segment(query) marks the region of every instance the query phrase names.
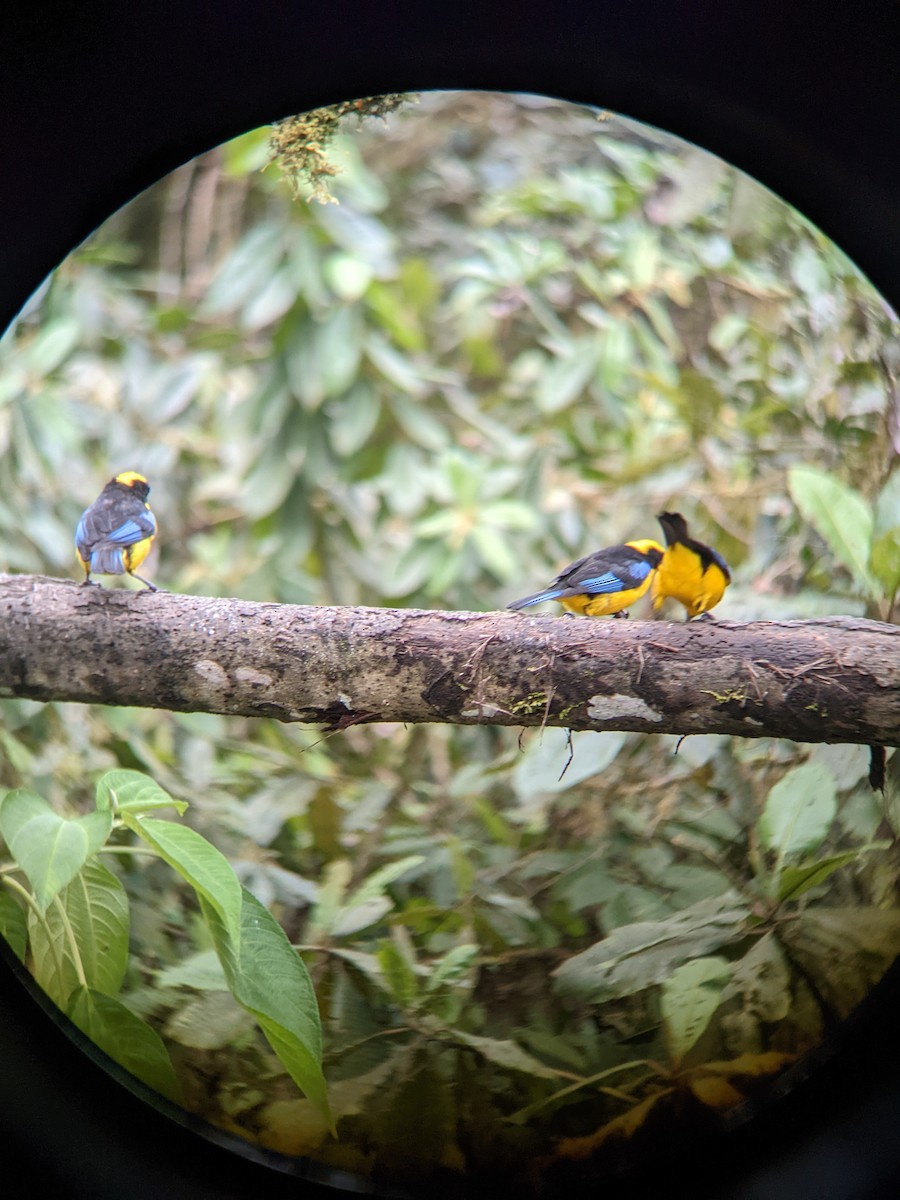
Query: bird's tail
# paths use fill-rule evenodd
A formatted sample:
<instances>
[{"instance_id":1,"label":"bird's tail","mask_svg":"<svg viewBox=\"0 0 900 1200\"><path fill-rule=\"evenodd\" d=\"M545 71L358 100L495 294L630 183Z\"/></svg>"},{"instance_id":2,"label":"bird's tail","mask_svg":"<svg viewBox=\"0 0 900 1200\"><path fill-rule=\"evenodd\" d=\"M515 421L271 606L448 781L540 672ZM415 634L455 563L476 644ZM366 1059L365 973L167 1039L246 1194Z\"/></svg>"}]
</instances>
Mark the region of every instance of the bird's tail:
<instances>
[{"instance_id":1,"label":"bird's tail","mask_svg":"<svg viewBox=\"0 0 900 1200\"><path fill-rule=\"evenodd\" d=\"M97 546L90 555L90 567L91 573L102 574L125 574L123 547L111 546Z\"/></svg>"},{"instance_id":2,"label":"bird's tail","mask_svg":"<svg viewBox=\"0 0 900 1200\"><path fill-rule=\"evenodd\" d=\"M544 601L558 599L563 593L565 589L556 588L545 590L515 601L507 605L507 609L518 610L540 603Z\"/></svg>"}]
</instances>

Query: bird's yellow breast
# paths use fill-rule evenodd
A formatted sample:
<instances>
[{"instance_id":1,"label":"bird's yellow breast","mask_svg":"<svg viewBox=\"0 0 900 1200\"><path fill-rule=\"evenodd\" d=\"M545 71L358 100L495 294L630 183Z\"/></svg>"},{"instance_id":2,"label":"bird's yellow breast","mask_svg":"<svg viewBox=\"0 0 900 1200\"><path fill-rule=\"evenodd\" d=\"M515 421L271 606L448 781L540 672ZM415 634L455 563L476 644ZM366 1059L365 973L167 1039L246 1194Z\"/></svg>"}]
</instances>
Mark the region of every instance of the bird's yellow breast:
<instances>
[{"instance_id":1,"label":"bird's yellow breast","mask_svg":"<svg viewBox=\"0 0 900 1200\"><path fill-rule=\"evenodd\" d=\"M672 597L684 605L690 618L714 608L721 600L729 581L719 565L713 561L704 569L702 560L696 553L679 542L667 548L653 580L653 607L658 610L666 598Z\"/></svg>"}]
</instances>

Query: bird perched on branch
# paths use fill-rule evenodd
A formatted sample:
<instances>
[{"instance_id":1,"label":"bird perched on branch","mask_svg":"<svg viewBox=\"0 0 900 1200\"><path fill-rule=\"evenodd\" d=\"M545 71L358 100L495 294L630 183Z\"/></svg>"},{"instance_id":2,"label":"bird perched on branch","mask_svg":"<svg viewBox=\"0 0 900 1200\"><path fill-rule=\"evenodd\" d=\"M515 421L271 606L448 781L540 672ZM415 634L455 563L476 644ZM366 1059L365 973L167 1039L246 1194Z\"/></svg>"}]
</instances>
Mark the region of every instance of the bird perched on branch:
<instances>
[{"instance_id":1,"label":"bird perched on branch","mask_svg":"<svg viewBox=\"0 0 900 1200\"><path fill-rule=\"evenodd\" d=\"M570 612L590 616L628 616L626 609L644 595L663 556L663 547L653 539L642 539L602 549L571 564L544 590L510 603L507 608L518 610L549 600L557 600Z\"/></svg>"},{"instance_id":2,"label":"bird perched on branch","mask_svg":"<svg viewBox=\"0 0 900 1200\"><path fill-rule=\"evenodd\" d=\"M652 584L653 607L658 611L666 598L671 597L677 600L686 608L689 619L705 614L719 603L731 579L730 571L723 557L712 548L690 537L686 521L680 513L663 512L657 516L666 540L666 549Z\"/></svg>"},{"instance_id":3,"label":"bird perched on branch","mask_svg":"<svg viewBox=\"0 0 900 1200\"><path fill-rule=\"evenodd\" d=\"M78 557L85 571L83 586L92 585L91 574L129 574L146 585L146 590L157 591L156 586L136 573L136 569L146 559L157 531L157 522L146 501L150 488L145 476L133 471L126 471L119 474L106 485L100 495L83 513L76 528L75 543Z\"/></svg>"}]
</instances>

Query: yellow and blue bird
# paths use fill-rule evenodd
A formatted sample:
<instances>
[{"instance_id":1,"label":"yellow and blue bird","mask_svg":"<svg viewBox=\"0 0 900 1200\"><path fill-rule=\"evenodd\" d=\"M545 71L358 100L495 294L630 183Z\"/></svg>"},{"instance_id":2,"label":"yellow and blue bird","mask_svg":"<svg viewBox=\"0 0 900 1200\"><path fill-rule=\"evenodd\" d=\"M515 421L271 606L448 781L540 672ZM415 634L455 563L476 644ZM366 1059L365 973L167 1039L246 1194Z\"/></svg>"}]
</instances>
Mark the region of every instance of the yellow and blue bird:
<instances>
[{"instance_id":1,"label":"yellow and blue bird","mask_svg":"<svg viewBox=\"0 0 900 1200\"><path fill-rule=\"evenodd\" d=\"M685 518L679 513L663 512L657 516L666 540L666 548L652 583L652 604L657 611L668 597L674 598L684 606L690 619L707 613L720 602L731 580L730 570L724 558L715 550L690 536Z\"/></svg>"},{"instance_id":2,"label":"yellow and blue bird","mask_svg":"<svg viewBox=\"0 0 900 1200\"><path fill-rule=\"evenodd\" d=\"M645 594L664 553L662 545L651 539L642 539L607 547L578 560L563 570L546 589L509 604L508 608L517 610L550 600L557 600L570 612L594 617L607 615L627 617L627 608Z\"/></svg>"},{"instance_id":3,"label":"yellow and blue bird","mask_svg":"<svg viewBox=\"0 0 900 1200\"><path fill-rule=\"evenodd\" d=\"M104 488L100 495L83 513L76 528L75 541L77 554L86 574L82 586L92 585L91 574L119 575L127 573L146 585L146 590L157 591L156 586L135 572L146 558L157 533L157 522L147 502L150 487L145 477L134 471L126 471L115 476Z\"/></svg>"}]
</instances>

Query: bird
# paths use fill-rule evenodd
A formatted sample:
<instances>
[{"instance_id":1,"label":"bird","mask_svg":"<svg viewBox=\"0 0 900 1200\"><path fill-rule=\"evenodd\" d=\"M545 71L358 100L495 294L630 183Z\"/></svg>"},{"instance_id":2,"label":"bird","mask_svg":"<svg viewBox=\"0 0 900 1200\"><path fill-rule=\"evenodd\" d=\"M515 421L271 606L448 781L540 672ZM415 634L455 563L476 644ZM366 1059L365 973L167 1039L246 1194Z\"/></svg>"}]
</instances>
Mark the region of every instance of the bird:
<instances>
[{"instance_id":1,"label":"bird","mask_svg":"<svg viewBox=\"0 0 900 1200\"><path fill-rule=\"evenodd\" d=\"M651 539L641 539L604 548L578 560L561 572L546 589L510 603L508 609L519 610L549 600L558 600L568 611L567 615L575 613L593 617L602 616L627 617L627 608L647 591L654 573L663 557L664 550L661 544Z\"/></svg>"},{"instance_id":2,"label":"bird","mask_svg":"<svg viewBox=\"0 0 900 1200\"><path fill-rule=\"evenodd\" d=\"M82 514L75 531L76 552L85 572L84 586L92 586L91 574L128 574L145 584L146 590L157 591L158 587L136 573L136 569L146 559L157 531L157 522L147 502L150 488L146 478L136 471L126 471L118 474L106 484L99 496Z\"/></svg>"},{"instance_id":3,"label":"bird","mask_svg":"<svg viewBox=\"0 0 900 1200\"><path fill-rule=\"evenodd\" d=\"M657 517L666 540L666 549L652 582L652 602L654 610L659 610L667 597L673 597L687 609L687 620L706 614L720 602L731 580L730 569L722 556L715 550L690 536L685 518L680 513L662 512Z\"/></svg>"}]
</instances>

